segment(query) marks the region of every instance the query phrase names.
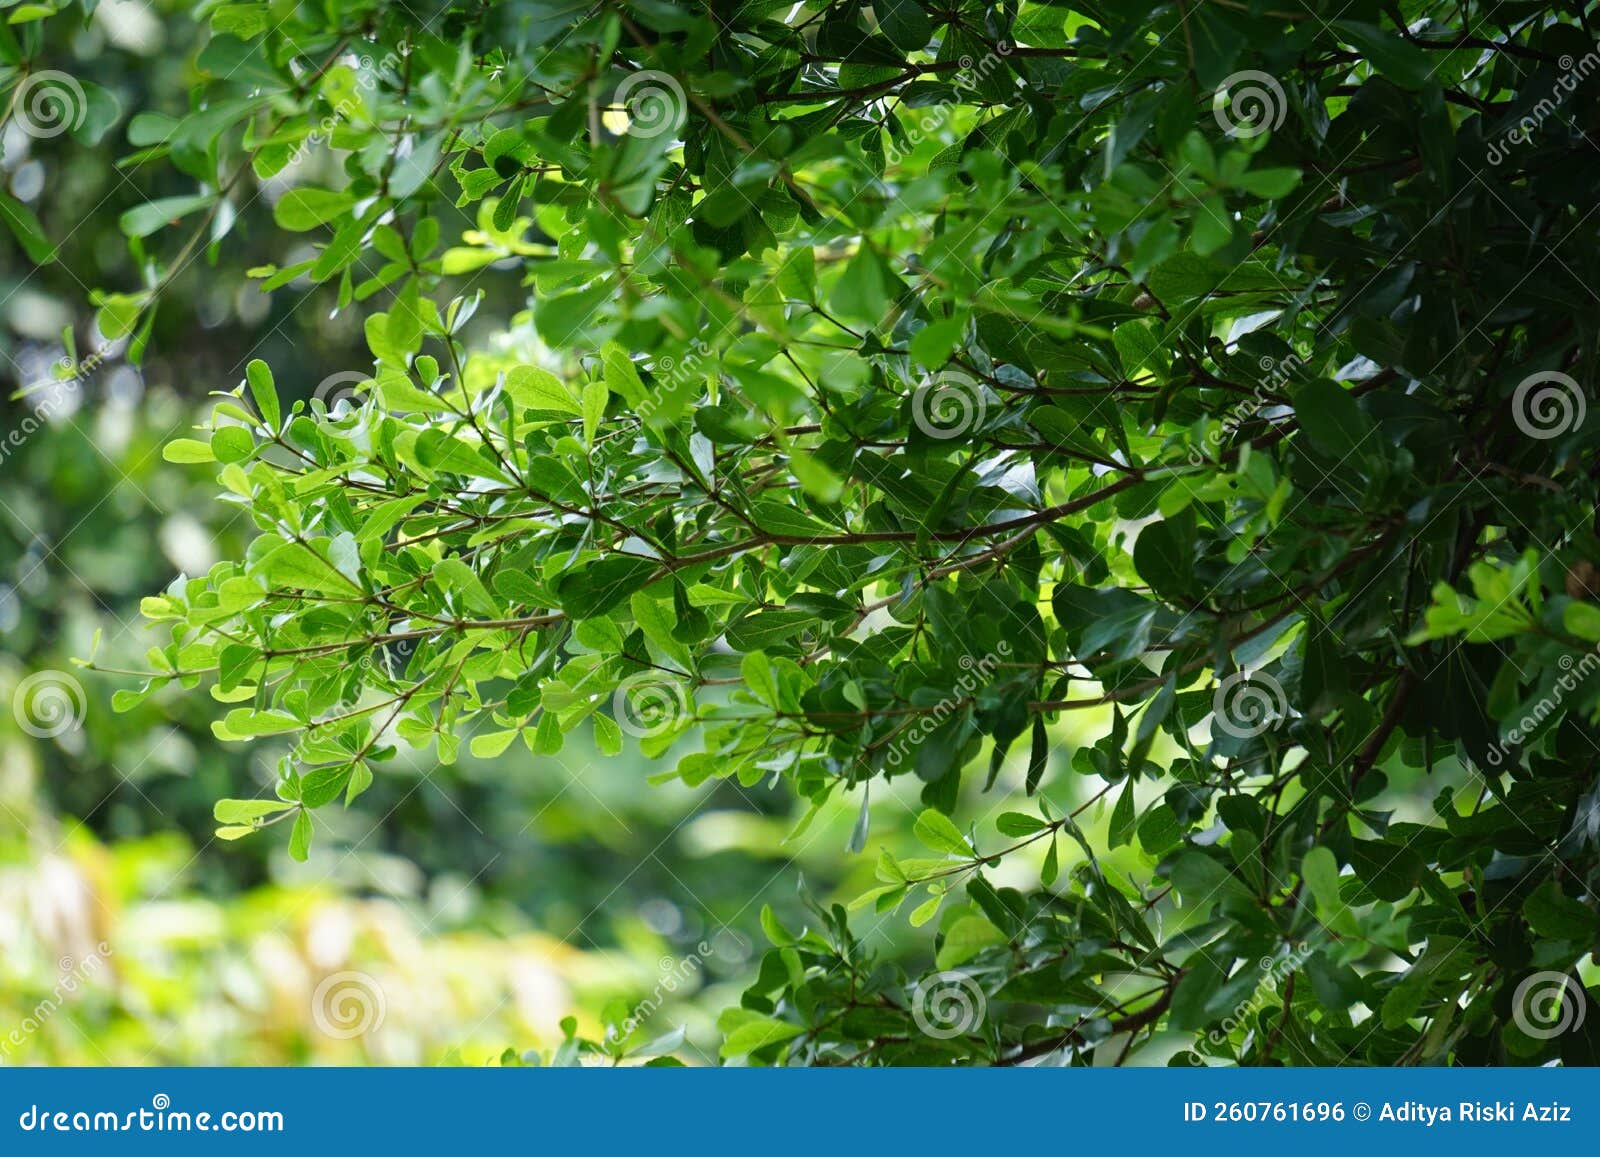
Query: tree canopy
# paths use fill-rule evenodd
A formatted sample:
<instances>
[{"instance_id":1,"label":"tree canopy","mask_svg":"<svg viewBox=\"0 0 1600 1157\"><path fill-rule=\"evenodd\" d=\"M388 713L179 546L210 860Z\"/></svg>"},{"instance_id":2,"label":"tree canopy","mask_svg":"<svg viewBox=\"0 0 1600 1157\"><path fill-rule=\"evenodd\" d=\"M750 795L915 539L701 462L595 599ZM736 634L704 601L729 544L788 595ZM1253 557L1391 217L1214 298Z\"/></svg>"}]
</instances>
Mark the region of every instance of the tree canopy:
<instances>
[{"instance_id":1,"label":"tree canopy","mask_svg":"<svg viewBox=\"0 0 1600 1157\"><path fill-rule=\"evenodd\" d=\"M186 106L130 110L49 59L44 29L77 15L15 4L0 40L0 96L14 125L109 148L112 125L173 190L122 216L139 281L97 289L99 338L143 349L173 278L248 236L277 255L249 273L263 289L312 284L362 319L371 361L291 383L257 360L168 459L207 466L257 531L246 551L144 600L161 637L123 708L175 683L215 699L219 739L286 741L275 798L219 801L220 833L315 854L316 814L362 794L401 744L494 757L516 744L550 755L579 727L609 753L632 741L691 787L719 778L862 809L847 855L876 855L879 886L848 905L817 901L806 929L765 921L771 944L723 1021L723 1056L758 1064L1002 1064L1134 1057L1162 1032L1183 1037L1175 1063L1587 1063L1592 1050L1579 965L1600 932L1592 888L1600 866L1600 581L1592 388L1597 247L1593 5L1299 0L804 3L518 2L453 5L425 18L400 3L273 3L203 5ZM896 778L919 785L919 858L875 847L866 801ZM880 966L858 926L885 915L925 929L925 973ZM1000 776L1033 794L1047 775L1084 781L1082 807L1000 811L990 802ZM513 325L487 333L473 323L482 287L510 280L527 299ZM37 262L54 255L30 208L7 194L0 213ZM1056 722L1080 711L1096 721L1094 742L1060 751ZM644 1042L625 1032L585 1047L623 1055Z\"/></svg>"}]
</instances>

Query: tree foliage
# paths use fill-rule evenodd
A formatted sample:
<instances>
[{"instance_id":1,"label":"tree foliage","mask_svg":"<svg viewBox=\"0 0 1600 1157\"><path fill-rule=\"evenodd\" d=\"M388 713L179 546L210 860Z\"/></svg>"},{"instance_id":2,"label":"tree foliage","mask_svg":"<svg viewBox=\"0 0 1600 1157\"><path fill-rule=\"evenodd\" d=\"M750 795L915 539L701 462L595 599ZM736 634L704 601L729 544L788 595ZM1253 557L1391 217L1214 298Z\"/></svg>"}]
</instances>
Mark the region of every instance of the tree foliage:
<instances>
[{"instance_id":1,"label":"tree foliage","mask_svg":"<svg viewBox=\"0 0 1600 1157\"><path fill-rule=\"evenodd\" d=\"M924 857L879 856L880 887L798 931L767 920L771 946L724 1025L724 1055L764 1063L999 1063L1128 1055L1178 1033L1184 1062L1298 1063L1587 1061L1588 1034L1546 1032L1529 984L1554 978L1563 1021L1585 997L1571 973L1600 932L1590 890L1600 866L1594 424L1585 413L1594 373L1593 71L1600 62L1586 5L1192 0L1188 3L524 3L457 5L426 23L392 3L210 5L188 109L138 112L125 126L140 163L167 165L189 185L122 218L146 278L101 297L100 335L140 342L173 275L235 232L277 228L281 258L253 272L265 289L310 282L362 316L371 357L336 400L255 361L205 429L168 447L171 460L207 464L259 532L245 553L145 600L146 617L171 629L129 705L170 684L211 689L222 739L288 738L276 798L218 803L225 837L276 827L306 857L322 810L361 795L399 746L552 753L580 726L611 752L634 735L668 777L779 785L816 806L861 801L853 855L874 847L865 802L880 779L918 784ZM880 966L852 924L901 908L930 938L925 976ZM986 794L1003 775L1033 794L1045 776L1079 778L1089 804L996 813ZM504 333L473 329L480 282L519 277L528 307ZM1052 723L1081 710L1098 722L1094 743L1058 753ZM19 86L28 76L26 35L0 46Z\"/></svg>"}]
</instances>

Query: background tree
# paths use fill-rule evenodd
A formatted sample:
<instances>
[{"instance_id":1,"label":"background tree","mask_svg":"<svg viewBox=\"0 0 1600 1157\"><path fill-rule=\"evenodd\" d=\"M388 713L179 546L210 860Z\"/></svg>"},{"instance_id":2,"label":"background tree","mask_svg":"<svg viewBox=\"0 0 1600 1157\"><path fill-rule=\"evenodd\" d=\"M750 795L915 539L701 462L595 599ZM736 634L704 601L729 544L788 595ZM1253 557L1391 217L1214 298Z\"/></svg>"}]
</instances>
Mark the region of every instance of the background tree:
<instances>
[{"instance_id":1,"label":"background tree","mask_svg":"<svg viewBox=\"0 0 1600 1157\"><path fill-rule=\"evenodd\" d=\"M756 897L800 914L780 837L792 823L786 796L719 783L717 790L632 790L645 772L636 753L594 765L586 736L552 760L517 750L440 769L426 752L404 753L353 807L322 815L319 855L306 865L289 861L284 840L216 841L214 801L273 782L276 745L224 743L211 734L214 701L173 690L117 715L109 699L127 678L73 670L100 630L100 662L119 671L139 667L150 639L139 618L139 596L242 552L255 531L239 509L217 502L211 473L161 460L161 445L193 424L206 393L260 355L310 393L348 390L366 349L357 311L339 312L309 283L262 292L245 271L274 257L282 239L273 229L242 229L187 264L165 287L145 356L132 365L129 344L96 336L85 286L138 284L140 264L118 222L126 211L193 186L163 162L117 164L127 119L141 110L185 111L197 48L209 34L184 4L68 10L33 25L28 75L53 74L16 105L5 74L0 188L35 216L58 256L36 266L8 228L0 224L0 910L0 1064L435 1063L454 1053L475 1064L515 1046L550 1051L568 1014L591 1036L633 1016L650 1039L687 1025L678 1053L698 1063L716 1055L715 1012L734 999L760 935ZM354 1036L329 1016L356 1003L320 982L355 969L386 995L385 1016ZM823 818L841 833L807 850L795 866L824 894L871 868L833 855L851 821ZM74 134L65 78L102 87L119 111L95 147ZM521 295L511 274L480 305L475 325L507 325ZM41 391L69 346L61 330L71 323L79 352L102 351L75 379ZM915 934L885 927L877 947L890 956L916 947Z\"/></svg>"},{"instance_id":2,"label":"background tree","mask_svg":"<svg viewBox=\"0 0 1600 1157\"><path fill-rule=\"evenodd\" d=\"M223 800L215 813L230 839L275 826L304 858L326 810L369 791L401 744L494 759L514 745L551 755L581 726L608 753L632 736L682 782L781 783L818 810L861 802L852 852L874 847L869 793L915 781L923 855L879 854L879 883L857 906L929 927L927 969L906 976L859 943L843 905L818 903L807 930L765 919L772 946L724 1023L723 1055L764 1063L992 1063L1130 1055L1162 1029L1192 1038L1181 1059L1271 1063L1587 1061L1578 966L1595 941L1597 581L1589 302L1595 260L1590 5L921 3L867 5L516 4L451 8L422 21L400 6L214 8L188 110L134 116L129 142L193 184L123 216L143 277L100 298L99 334L141 345L174 278L271 211L280 254L254 271L267 289L307 281L362 318L371 360L347 398L314 397L258 360L204 432L168 446L171 461L208 464L259 532L245 553L145 600L145 615L172 628L125 707L166 686L211 687L222 740L292 737L273 798ZM1047 786L1053 723L1078 711L1100 724L1060 771L1094 787L1075 812L997 810L987 789ZM527 309L484 328L478 286L515 273Z\"/></svg>"}]
</instances>

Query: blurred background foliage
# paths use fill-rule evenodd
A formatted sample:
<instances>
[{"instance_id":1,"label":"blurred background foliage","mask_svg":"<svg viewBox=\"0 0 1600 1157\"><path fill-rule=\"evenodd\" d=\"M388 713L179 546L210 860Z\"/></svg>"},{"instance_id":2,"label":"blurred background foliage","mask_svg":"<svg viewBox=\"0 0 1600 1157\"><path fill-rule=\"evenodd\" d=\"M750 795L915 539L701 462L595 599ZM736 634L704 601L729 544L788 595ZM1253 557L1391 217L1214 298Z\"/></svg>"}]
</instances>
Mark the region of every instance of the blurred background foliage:
<instances>
[{"instance_id":1,"label":"blurred background foliage","mask_svg":"<svg viewBox=\"0 0 1600 1157\"><path fill-rule=\"evenodd\" d=\"M648 787L641 757L532 759L402 764L325 834L339 850L306 867L289 862L279 841L215 842L212 802L271 782L272 747L225 748L212 737L206 700L174 693L113 716L111 683L72 668L99 631L107 662L136 664L149 643L136 616L139 597L244 549L250 526L216 498L206 473L163 463L159 447L194 421L209 390L232 387L249 357L269 359L291 396L308 397L324 378L367 361L358 311L337 312L322 293L297 284L263 295L245 273L257 260L247 219L224 249L192 264L164 294L147 356L137 369L114 355L35 430L35 404L16 394L45 378L66 352L63 329L92 349L89 286L137 287L140 271L116 222L124 210L169 193L170 169L118 165L131 110L184 110L197 25L170 5L111 0L85 24L72 12L41 23L49 64L106 88L121 106L116 125L91 149L69 136L37 140L10 122L0 146L0 181L60 246L58 261L36 267L8 232L0 230L0 462L0 812L0 1063L100 1064L474 1061L560 1041L563 1016L594 1037L648 999L660 1004L645 1031L689 1025L685 1056L715 1051L714 1012L734 1000L765 893L787 906L794 892L784 800L724 786L698 793ZM373 976L385 997L382 1027L352 1040L320 1031L312 1013L316 985L345 969ZM25 731L21 682L35 672L66 672L84 688L82 725L51 738ZM491 272L480 325L507 328L521 300L513 278L497 285ZM703 967L680 964L726 921L743 934L723 933ZM831 858L826 840L815 845L819 870Z\"/></svg>"}]
</instances>

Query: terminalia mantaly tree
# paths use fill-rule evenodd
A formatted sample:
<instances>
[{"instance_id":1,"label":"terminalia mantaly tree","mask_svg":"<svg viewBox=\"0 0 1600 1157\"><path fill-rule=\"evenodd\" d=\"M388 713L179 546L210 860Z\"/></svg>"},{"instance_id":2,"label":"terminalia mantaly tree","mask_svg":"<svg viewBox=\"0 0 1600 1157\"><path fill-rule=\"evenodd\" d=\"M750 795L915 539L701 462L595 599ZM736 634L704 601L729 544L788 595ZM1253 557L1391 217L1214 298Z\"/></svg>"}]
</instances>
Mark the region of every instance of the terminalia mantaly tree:
<instances>
[{"instance_id":1,"label":"terminalia mantaly tree","mask_svg":"<svg viewBox=\"0 0 1600 1157\"><path fill-rule=\"evenodd\" d=\"M724 1021L723 1055L759 1063L988 1064L1148 1057L1251 1064L1588 1062L1596 1030L1578 970L1600 931L1592 890L1600 851L1595 500L1596 149L1592 5L1193 0L1189 3L514 4L458 7L423 25L401 4L219 6L186 109L132 118L128 143L194 189L125 219L148 282L101 298L101 334L142 344L167 279L273 204L285 264L256 271L265 289L310 282L363 315L372 358L350 400L329 407L259 363L171 459L206 464L260 532L248 551L145 601L166 641L128 703L173 684L211 689L222 737L284 747L276 798L221 801L222 835L312 845L317 811L361 794L401 743L492 757L516 744L551 754L579 727L610 753L633 736L690 786L721 776L863 811L851 855L877 852L864 805L876 780L916 784L925 857L878 859L879 884L853 906L819 902L806 930L766 921L772 945ZM908 919L929 937L925 976L880 967L858 934L878 919ZM477 278L520 269L528 307L501 335L473 328ZM1034 790L1075 780L1084 806L1066 815ZM1057 741L1065 718L1093 722L1089 743Z\"/></svg>"}]
</instances>

